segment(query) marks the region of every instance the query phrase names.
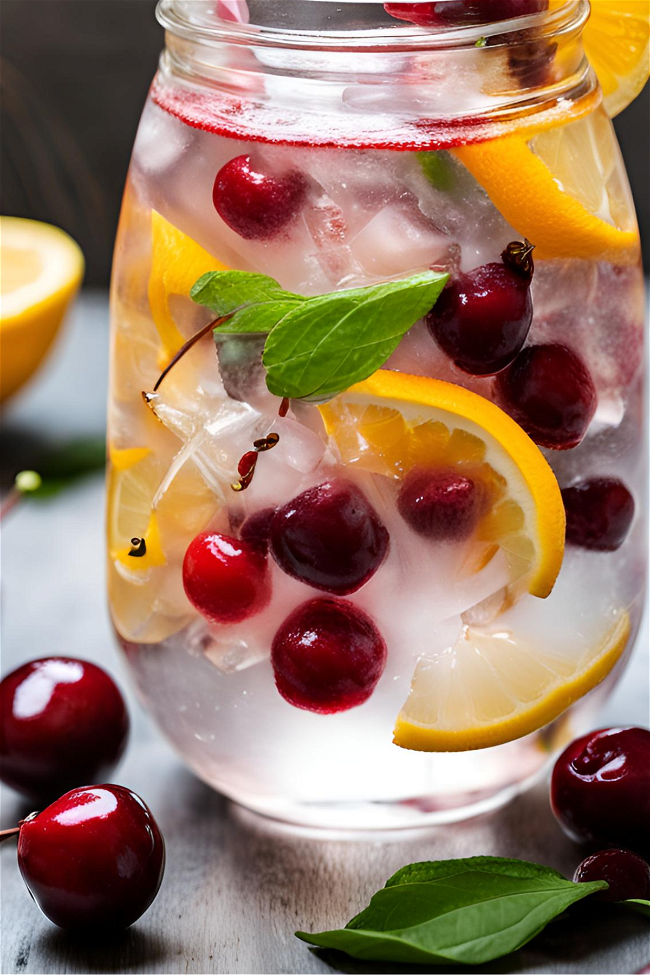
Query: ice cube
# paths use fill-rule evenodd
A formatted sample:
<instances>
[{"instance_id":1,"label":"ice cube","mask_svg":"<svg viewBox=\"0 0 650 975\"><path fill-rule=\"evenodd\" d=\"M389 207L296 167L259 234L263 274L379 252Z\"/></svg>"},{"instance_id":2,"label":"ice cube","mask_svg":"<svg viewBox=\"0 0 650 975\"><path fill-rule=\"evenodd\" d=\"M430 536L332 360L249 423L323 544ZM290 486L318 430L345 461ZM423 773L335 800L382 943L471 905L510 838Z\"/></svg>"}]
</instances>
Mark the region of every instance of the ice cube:
<instances>
[{"instance_id":1,"label":"ice cube","mask_svg":"<svg viewBox=\"0 0 650 975\"><path fill-rule=\"evenodd\" d=\"M421 217L418 221L417 214L406 212L406 208L388 205L378 211L350 244L353 255L368 276L379 278L385 278L413 272L430 266L438 254L446 249L447 239Z\"/></svg>"}]
</instances>

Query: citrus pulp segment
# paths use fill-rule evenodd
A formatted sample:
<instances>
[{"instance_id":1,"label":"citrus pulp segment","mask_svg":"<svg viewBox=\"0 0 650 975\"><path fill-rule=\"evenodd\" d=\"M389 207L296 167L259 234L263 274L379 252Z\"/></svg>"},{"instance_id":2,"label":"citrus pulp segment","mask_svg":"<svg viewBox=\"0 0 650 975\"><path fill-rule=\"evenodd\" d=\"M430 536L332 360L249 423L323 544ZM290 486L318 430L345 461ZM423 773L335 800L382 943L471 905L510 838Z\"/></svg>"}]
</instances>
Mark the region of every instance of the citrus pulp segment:
<instances>
[{"instance_id":1,"label":"citrus pulp segment","mask_svg":"<svg viewBox=\"0 0 650 975\"><path fill-rule=\"evenodd\" d=\"M598 112L574 123L528 136L510 135L474 145L466 145L453 150L456 156L486 191L497 208L516 231L535 245L535 259L579 258L629 264L639 259L639 238L628 188L619 180L618 153L608 121Z\"/></svg>"},{"instance_id":2,"label":"citrus pulp segment","mask_svg":"<svg viewBox=\"0 0 650 975\"><path fill-rule=\"evenodd\" d=\"M84 269L83 255L77 244L63 231L45 223L13 217L0 217L0 323L2 346L2 367L0 394L2 398L7 397L26 381L41 361L55 336L68 306L80 286Z\"/></svg>"},{"instance_id":3,"label":"citrus pulp segment","mask_svg":"<svg viewBox=\"0 0 650 975\"><path fill-rule=\"evenodd\" d=\"M478 526L475 541L479 545L478 568L500 547L508 560L512 583L536 596L545 597L550 593L562 563L564 544L564 510L557 480L539 449L510 417L489 401L465 388L443 381L379 369L370 379L358 384L320 408L327 431L336 444L344 463L399 479L414 467L443 467L466 464L486 483L493 506Z\"/></svg>"},{"instance_id":4,"label":"citrus pulp segment","mask_svg":"<svg viewBox=\"0 0 650 975\"><path fill-rule=\"evenodd\" d=\"M600 82L606 107L610 117L614 117L631 103L641 91L650 74L650 8L646 0L592 0L590 18L584 29L584 42L585 52Z\"/></svg>"},{"instance_id":5,"label":"citrus pulp segment","mask_svg":"<svg viewBox=\"0 0 650 975\"><path fill-rule=\"evenodd\" d=\"M178 329L169 306L170 295L188 296L197 279L209 271L221 271L229 269L158 213L152 209L152 264L149 282L149 300L152 314L163 345L164 360L171 358L189 336L183 336Z\"/></svg>"},{"instance_id":6,"label":"citrus pulp segment","mask_svg":"<svg viewBox=\"0 0 650 975\"><path fill-rule=\"evenodd\" d=\"M610 629L595 644L585 647L576 642L559 650L520 639L504 625L488 630L465 626L456 646L435 657L422 657L416 666L409 696L397 719L393 741L404 748L422 751L455 751L492 747L527 735L548 724L605 678L625 651L630 633L630 620L627 611L620 611Z\"/></svg>"}]
</instances>

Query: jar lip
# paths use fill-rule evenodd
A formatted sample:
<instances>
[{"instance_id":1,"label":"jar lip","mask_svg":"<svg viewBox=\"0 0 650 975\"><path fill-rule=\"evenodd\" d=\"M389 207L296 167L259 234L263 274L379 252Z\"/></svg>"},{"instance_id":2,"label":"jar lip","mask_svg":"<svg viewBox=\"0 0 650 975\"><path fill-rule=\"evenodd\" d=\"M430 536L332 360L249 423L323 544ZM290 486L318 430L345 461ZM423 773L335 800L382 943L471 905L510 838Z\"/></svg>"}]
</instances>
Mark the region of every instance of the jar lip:
<instances>
[{"instance_id":1,"label":"jar lip","mask_svg":"<svg viewBox=\"0 0 650 975\"><path fill-rule=\"evenodd\" d=\"M215 20L211 23L190 20L184 10L186 0L157 0L156 19L166 31L179 38L209 45L227 44L279 49L298 49L308 51L376 52L380 51L403 52L477 48L477 41L488 38L490 48L526 40L528 32L534 30L536 37L552 37L581 30L589 16L590 0L566 0L559 6L537 14L521 16L494 23L453 27L436 31L396 20L395 25L364 30L313 31L281 28ZM360 0L337 0L337 6L355 2ZM302 0L313 3L326 0Z\"/></svg>"}]
</instances>

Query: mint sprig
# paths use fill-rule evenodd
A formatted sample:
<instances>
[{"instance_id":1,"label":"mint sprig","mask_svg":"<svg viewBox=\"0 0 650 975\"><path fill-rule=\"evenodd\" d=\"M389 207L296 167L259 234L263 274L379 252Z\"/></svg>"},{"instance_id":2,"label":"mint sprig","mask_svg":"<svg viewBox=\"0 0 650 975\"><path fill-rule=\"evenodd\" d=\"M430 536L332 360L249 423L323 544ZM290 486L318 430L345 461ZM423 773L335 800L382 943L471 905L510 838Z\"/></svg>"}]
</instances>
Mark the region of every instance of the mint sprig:
<instances>
[{"instance_id":1,"label":"mint sprig","mask_svg":"<svg viewBox=\"0 0 650 975\"><path fill-rule=\"evenodd\" d=\"M311 297L299 296L283 290L275 279L263 275L240 271L224 271L204 274L191 289L190 296L196 302L209 308L218 317L233 313L230 319L215 331L215 335L253 333L267 334L263 356L269 390L280 397L301 398L325 398L336 394L369 376L383 365L397 347L403 335L433 307L448 279L448 274L435 271L424 271L402 279Z\"/></svg>"},{"instance_id":2,"label":"mint sprig","mask_svg":"<svg viewBox=\"0 0 650 975\"><path fill-rule=\"evenodd\" d=\"M606 882L573 883L551 868L523 861L494 857L473 858L411 864L397 872L372 898L368 907L350 921L345 928L312 934L297 931L297 936L311 945L343 951L356 958L375 961L423 964L465 963L475 965L485 963L517 950L542 931L547 924L575 903L608 886Z\"/></svg>"}]
</instances>

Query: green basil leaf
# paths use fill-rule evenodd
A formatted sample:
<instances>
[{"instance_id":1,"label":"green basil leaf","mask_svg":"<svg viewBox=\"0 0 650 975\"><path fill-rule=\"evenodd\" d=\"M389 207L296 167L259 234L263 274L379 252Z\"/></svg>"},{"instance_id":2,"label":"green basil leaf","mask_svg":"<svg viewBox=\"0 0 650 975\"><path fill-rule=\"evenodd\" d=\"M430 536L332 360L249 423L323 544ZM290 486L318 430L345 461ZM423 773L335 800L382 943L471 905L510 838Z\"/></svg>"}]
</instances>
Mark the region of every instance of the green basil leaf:
<instances>
[{"instance_id":1,"label":"green basil leaf","mask_svg":"<svg viewBox=\"0 0 650 975\"><path fill-rule=\"evenodd\" d=\"M413 864L400 870L372 898L368 907L349 922L346 928L313 934L297 932L298 937L313 945L341 950L359 959L405 963L439 964L451 961L469 964L482 964L517 950L542 931L546 924L579 900L608 887L605 882L573 883L554 870L537 864L491 857L478 857L469 859Z\"/></svg>"},{"instance_id":2,"label":"green basil leaf","mask_svg":"<svg viewBox=\"0 0 650 975\"><path fill-rule=\"evenodd\" d=\"M343 291L312 298L294 308L279 321L267 339L263 359L267 372L267 386L272 393L293 398L324 397L338 393L375 372L392 354L405 332L432 308L449 277L445 273L426 271L406 278L362 288Z\"/></svg>"},{"instance_id":3,"label":"green basil leaf","mask_svg":"<svg viewBox=\"0 0 650 975\"><path fill-rule=\"evenodd\" d=\"M230 320L217 328L220 334L237 333L268 333L290 310L304 302L305 298L282 289L276 280L266 275L242 271L206 272L193 286L189 295L195 303L208 307L218 318L246 305Z\"/></svg>"},{"instance_id":4,"label":"green basil leaf","mask_svg":"<svg viewBox=\"0 0 650 975\"><path fill-rule=\"evenodd\" d=\"M650 900L638 898L628 899L620 902L622 905L627 906L649 917L650 917Z\"/></svg>"}]
</instances>

